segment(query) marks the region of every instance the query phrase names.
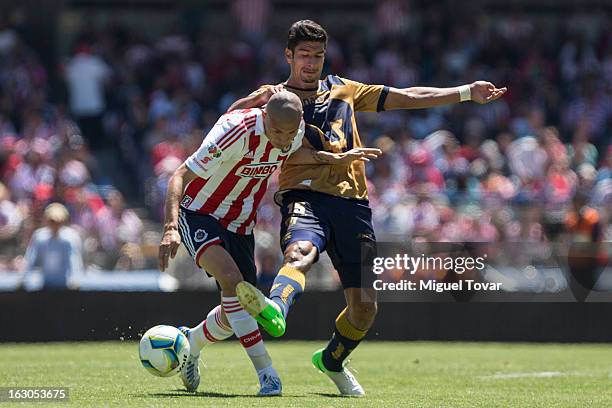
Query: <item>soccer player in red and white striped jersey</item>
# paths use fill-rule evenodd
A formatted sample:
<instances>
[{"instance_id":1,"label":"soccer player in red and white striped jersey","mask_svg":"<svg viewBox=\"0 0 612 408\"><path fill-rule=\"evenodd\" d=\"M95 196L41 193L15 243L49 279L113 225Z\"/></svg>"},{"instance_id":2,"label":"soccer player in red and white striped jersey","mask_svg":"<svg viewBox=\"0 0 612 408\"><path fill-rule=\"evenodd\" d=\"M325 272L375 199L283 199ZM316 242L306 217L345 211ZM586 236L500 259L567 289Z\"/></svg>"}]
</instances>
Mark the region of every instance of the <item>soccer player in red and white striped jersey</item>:
<instances>
[{"instance_id":1,"label":"soccer player in red and white striped jersey","mask_svg":"<svg viewBox=\"0 0 612 408\"><path fill-rule=\"evenodd\" d=\"M174 257L181 241L195 260L196 264L215 278L221 290L221 306L217 306L201 324L192 329L180 328L186 333L191 345L191 355L180 375L188 391L195 391L199 384L199 354L203 346L236 334L256 369L261 386L258 396L280 395L282 389L280 379L265 348L257 323L239 304L235 291L236 284L244 280L256 284L256 270L254 262L254 241L252 233L257 206L265 193L269 177L289 155L301 147L304 130L301 101L286 91L272 98L265 109L250 109L228 113L222 116L205 138L200 148L179 167L169 182L164 230L159 255L160 270L165 270L170 257Z\"/></svg>"},{"instance_id":2,"label":"soccer player in red and white striped jersey","mask_svg":"<svg viewBox=\"0 0 612 408\"><path fill-rule=\"evenodd\" d=\"M191 355L180 375L188 390L195 391L199 384L199 354L203 347L236 334L255 366L261 385L259 395L280 395L281 382L271 365L271 360L265 348L256 321L241 306L236 295L236 285L243 280L256 285L253 230L257 208L266 191L268 180L272 173L281 167L290 154L292 161L314 164L340 164L369 158L366 148L344 153L321 152L303 145L304 123L302 119L302 104L298 97L287 91L274 92L264 109L249 109L230 112L222 116L205 138L200 148L177 169L169 182L166 204L164 232L159 251L159 267L163 272L182 242L199 267L215 278L221 290L221 304L213 309L204 321L194 328L180 328L186 333L191 345ZM270 305L268 312L277 316L275 332L266 328L272 335L279 336L284 332L284 319L280 311Z\"/></svg>"}]
</instances>

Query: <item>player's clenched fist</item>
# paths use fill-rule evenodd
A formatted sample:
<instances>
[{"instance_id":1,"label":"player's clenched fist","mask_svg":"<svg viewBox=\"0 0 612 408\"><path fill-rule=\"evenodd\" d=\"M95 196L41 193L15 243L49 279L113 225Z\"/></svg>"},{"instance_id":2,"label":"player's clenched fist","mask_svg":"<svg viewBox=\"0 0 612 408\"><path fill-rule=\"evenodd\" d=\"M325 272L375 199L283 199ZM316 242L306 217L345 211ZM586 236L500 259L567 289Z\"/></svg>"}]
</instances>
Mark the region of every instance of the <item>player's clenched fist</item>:
<instances>
[{"instance_id":1,"label":"player's clenched fist","mask_svg":"<svg viewBox=\"0 0 612 408\"><path fill-rule=\"evenodd\" d=\"M169 258L174 258L181 243L181 238L179 232L175 229L167 229L164 233L159 248L159 254L158 258L159 268L162 272L168 267Z\"/></svg>"}]
</instances>

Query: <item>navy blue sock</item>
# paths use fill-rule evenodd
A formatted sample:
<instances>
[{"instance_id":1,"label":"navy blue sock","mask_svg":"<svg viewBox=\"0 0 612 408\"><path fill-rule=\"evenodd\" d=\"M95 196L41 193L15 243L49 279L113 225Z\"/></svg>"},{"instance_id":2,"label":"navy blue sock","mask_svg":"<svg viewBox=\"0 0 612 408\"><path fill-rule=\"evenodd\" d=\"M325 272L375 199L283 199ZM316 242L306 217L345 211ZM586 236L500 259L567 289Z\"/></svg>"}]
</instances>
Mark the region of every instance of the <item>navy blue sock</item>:
<instances>
[{"instance_id":1,"label":"navy blue sock","mask_svg":"<svg viewBox=\"0 0 612 408\"><path fill-rule=\"evenodd\" d=\"M338 316L336 320L335 330L330 341L324 350L322 355L323 363L326 369L337 372L342 371L344 361L355 348L356 348L367 333L367 330L362 330L355 328L348 320L346 307Z\"/></svg>"}]
</instances>

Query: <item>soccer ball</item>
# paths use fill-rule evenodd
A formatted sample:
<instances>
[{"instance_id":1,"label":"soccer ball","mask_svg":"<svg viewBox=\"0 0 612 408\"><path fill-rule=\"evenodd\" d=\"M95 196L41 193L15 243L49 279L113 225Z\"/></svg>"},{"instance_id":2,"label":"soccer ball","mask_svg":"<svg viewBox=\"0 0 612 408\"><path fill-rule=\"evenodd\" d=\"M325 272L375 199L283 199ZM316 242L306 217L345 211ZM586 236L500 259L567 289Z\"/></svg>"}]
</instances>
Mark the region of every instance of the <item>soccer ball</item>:
<instances>
[{"instance_id":1,"label":"soccer ball","mask_svg":"<svg viewBox=\"0 0 612 408\"><path fill-rule=\"evenodd\" d=\"M175 375L182 370L186 362L190 352L190 345L188 339L181 331L174 327L166 325L158 325L148 330L143 336L139 345L139 353L141 362L147 371L156 376L163 377L169 377Z\"/></svg>"}]
</instances>

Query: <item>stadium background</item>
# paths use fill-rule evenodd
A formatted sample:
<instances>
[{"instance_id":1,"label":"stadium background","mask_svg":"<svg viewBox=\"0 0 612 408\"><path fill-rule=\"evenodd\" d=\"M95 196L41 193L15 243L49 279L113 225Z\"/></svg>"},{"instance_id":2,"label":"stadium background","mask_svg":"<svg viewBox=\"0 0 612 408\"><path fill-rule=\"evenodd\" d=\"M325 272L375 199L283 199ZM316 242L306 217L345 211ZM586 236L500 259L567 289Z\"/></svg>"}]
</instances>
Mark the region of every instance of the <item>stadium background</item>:
<instances>
[{"instance_id":1,"label":"stadium background","mask_svg":"<svg viewBox=\"0 0 612 408\"><path fill-rule=\"evenodd\" d=\"M611 242L612 164L612 6L604 1L476 1L467 3L413 1L314 1L305 5L287 1L52 1L4 1L0 18L0 280L1 324L24 329L2 334L0 340L30 340L114 338L176 315L154 305L201 301L203 314L216 299L213 281L205 279L182 248L166 275L155 271L165 187L170 174L201 141L202 135L234 100L263 84L283 81L289 73L282 54L288 24L302 17L320 22L331 34L324 73L333 73L359 81L405 87L416 85L453 86L482 78L510 89L500 101L484 106L468 103L433 109L358 115L360 131L366 145L381 147L386 156L368 166L370 196L377 233L432 240L477 241L503 246L518 242L544 246L573 239L566 226L576 192L583 191L600 217L601 241ZM540 340L609 340L612 336L603 319L608 304L575 305L568 273L558 264L551 268L507 268L517 294L562 294L548 299L569 304L487 306L425 303L410 305L415 316L439 322L403 330L380 330L391 338L454 338L477 339L524 339L535 331L525 330L520 316L530 316L528 327L540 329ZM22 288L19 282L28 262L23 258L34 230L43 225L43 208L54 200L67 206L72 227L80 233L85 270L77 279L79 291L39 293L40 276L29 273ZM326 338L330 329L316 323L331 321L341 303L337 279L325 257L309 275L309 292L296 312L317 308L309 338ZM273 183L258 216L257 257L261 285L270 285L281 259L278 243L279 213L272 201ZM505 317L507 331L501 334L497 325L459 329L462 314ZM612 288L607 245L601 257L604 267L597 288L604 293ZM43 316L54 308L67 311L62 322ZM26 315L37 320L49 330L32 332ZM458 325L449 334L440 329L449 321ZM125 321L108 322L122 313ZM568 317L551 321L550 315Z\"/></svg>"}]
</instances>

